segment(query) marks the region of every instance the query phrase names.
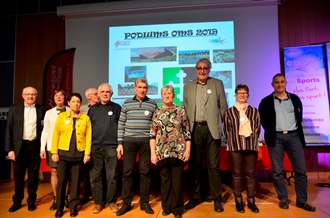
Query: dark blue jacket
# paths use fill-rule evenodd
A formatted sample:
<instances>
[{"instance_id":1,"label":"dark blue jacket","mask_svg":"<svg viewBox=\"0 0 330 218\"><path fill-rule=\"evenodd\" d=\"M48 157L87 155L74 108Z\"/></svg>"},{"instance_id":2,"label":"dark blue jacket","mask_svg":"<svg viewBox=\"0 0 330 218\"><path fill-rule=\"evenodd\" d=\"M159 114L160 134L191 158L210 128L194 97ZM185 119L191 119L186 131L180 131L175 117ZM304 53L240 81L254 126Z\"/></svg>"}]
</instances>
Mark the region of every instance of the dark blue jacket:
<instances>
[{"instance_id":1,"label":"dark blue jacket","mask_svg":"<svg viewBox=\"0 0 330 218\"><path fill-rule=\"evenodd\" d=\"M261 123L262 126L265 131L264 134L264 138L267 146L275 147L276 135L276 115L274 103L274 97L273 93L272 93L261 100L258 110L260 115ZM297 127L297 130L303 147L306 147L306 144L302 127L302 120L303 110L302 103L299 97L293 93L289 93L287 92L293 104L294 108Z\"/></svg>"}]
</instances>

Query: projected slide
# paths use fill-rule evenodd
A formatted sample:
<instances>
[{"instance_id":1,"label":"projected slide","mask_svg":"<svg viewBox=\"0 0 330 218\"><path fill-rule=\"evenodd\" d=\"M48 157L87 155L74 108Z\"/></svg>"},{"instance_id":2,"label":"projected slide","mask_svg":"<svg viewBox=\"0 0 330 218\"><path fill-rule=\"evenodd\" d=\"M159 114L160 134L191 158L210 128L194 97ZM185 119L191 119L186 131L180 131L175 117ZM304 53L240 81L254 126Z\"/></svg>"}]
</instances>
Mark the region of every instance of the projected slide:
<instances>
[{"instance_id":1,"label":"projected slide","mask_svg":"<svg viewBox=\"0 0 330 218\"><path fill-rule=\"evenodd\" d=\"M234 37L234 25L233 21L227 21L225 22L210 22L188 23L134 26L121 26L109 27L109 83L112 85L114 92L112 100L120 104L126 99L134 96L134 82L136 78L141 77L147 78L149 85L148 96L161 104L161 87L166 84L170 84L174 86L176 95L174 101L177 105L182 105L183 97L183 85L188 82L196 78L196 72L195 65L198 60L202 58L208 58L212 63L212 68L209 76L223 80L227 96L230 96L228 103L231 107L235 102L234 96L235 82L235 60Z\"/></svg>"}]
</instances>

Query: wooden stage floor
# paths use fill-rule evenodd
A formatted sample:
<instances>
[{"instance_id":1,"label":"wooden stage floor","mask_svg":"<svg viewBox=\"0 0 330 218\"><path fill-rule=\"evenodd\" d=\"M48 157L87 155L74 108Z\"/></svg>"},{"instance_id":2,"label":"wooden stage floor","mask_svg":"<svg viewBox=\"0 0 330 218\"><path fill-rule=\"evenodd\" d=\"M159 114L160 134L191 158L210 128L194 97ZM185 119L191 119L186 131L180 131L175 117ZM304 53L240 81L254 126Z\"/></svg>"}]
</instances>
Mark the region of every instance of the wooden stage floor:
<instances>
[{"instance_id":1,"label":"wooden stage floor","mask_svg":"<svg viewBox=\"0 0 330 218\"><path fill-rule=\"evenodd\" d=\"M291 178L291 186L287 186L289 192L290 206L288 210L283 210L278 207L278 199L272 184L270 181L258 181L258 186L256 198L256 203L260 210L258 214L252 213L246 206L246 212L242 214L236 212L235 207L232 190L229 185L225 183L222 185L223 189L223 200L224 212L220 213L213 212L213 202L204 202L193 209L184 212L183 217L191 218L216 217L243 217L276 218L280 217L301 218L316 217L321 218L330 217L330 187L318 187L314 184L322 182L329 183L329 180L325 181L319 181L315 180L309 181L308 194L309 192L309 202L317 208L316 212L308 212L296 207L295 204L294 180ZM53 199L50 183L43 181L40 182L38 191L37 208L35 211L31 212L27 210L26 198L22 201L23 205L21 209L13 213L9 213L8 210L12 204L13 186L13 180L7 180L5 181L0 181L0 218L35 218L54 217L55 211L50 211L49 208ZM159 192L159 188L154 186L151 190L151 199L150 197L151 206L154 210L156 214L150 215L140 210L138 202L139 200L138 194L134 196L133 204L133 210L120 217L136 217L157 218L162 217L162 211ZM107 206L100 214L93 214L92 209L94 206L92 199L78 211L78 218L88 218L93 217L97 218L110 217L116 217L115 213L111 213ZM188 189L185 193L185 203L190 198ZM63 218L70 217L68 209L66 209ZM119 197L118 203L120 206L122 202ZM246 200L245 191L243 195ZM173 217L172 214L166 217Z\"/></svg>"}]
</instances>

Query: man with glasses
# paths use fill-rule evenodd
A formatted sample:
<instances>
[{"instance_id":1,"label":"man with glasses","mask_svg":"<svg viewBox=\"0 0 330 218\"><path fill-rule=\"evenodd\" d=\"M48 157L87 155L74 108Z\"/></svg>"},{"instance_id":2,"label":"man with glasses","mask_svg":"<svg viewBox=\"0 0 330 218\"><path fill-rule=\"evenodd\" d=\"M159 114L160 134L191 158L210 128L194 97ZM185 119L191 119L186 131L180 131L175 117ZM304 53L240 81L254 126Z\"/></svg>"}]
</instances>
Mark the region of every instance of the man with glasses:
<instances>
[{"instance_id":1,"label":"man with glasses","mask_svg":"<svg viewBox=\"0 0 330 218\"><path fill-rule=\"evenodd\" d=\"M12 198L14 204L10 207L9 212L14 212L21 208L24 197L24 188L26 169L28 174L27 186L28 194L27 202L28 202L28 211L34 211L36 208L35 202L37 198L38 181L38 177L40 165L40 141L43 124L43 119L46 111L45 107L39 104L36 104L37 90L33 87L27 87L23 89L22 96L24 100L24 103L17 104L10 107L8 116L6 132L5 149L8 153L8 157L13 161L14 171L14 181L15 193Z\"/></svg>"},{"instance_id":2,"label":"man with glasses","mask_svg":"<svg viewBox=\"0 0 330 218\"><path fill-rule=\"evenodd\" d=\"M209 75L211 68L211 62L207 59L200 59L196 64L196 69L197 79L196 79L184 85L184 99L183 103L189 120L192 134L191 157L189 163L189 167L192 174L192 190L189 202L184 206L188 210L193 208L202 202L201 189L202 174L204 162L205 162L207 166L211 197L214 202L214 210L217 212L221 212L224 210L221 202L222 198L222 190L219 164L220 158L220 151L222 132L222 124L227 107L227 103L223 83L221 80L209 77Z\"/></svg>"},{"instance_id":3,"label":"man with glasses","mask_svg":"<svg viewBox=\"0 0 330 218\"><path fill-rule=\"evenodd\" d=\"M95 204L92 213L96 214L101 212L107 203L111 212L117 212L118 208L117 204L117 176L118 172L117 161L117 152L116 150L118 145L117 134L118 122L120 114L121 108L118 104L110 101L113 91L112 87L107 83L102 83L98 89L98 94L100 101L91 107L88 112L92 126L92 146L90 172L90 182ZM106 186L102 185L106 179Z\"/></svg>"}]
</instances>

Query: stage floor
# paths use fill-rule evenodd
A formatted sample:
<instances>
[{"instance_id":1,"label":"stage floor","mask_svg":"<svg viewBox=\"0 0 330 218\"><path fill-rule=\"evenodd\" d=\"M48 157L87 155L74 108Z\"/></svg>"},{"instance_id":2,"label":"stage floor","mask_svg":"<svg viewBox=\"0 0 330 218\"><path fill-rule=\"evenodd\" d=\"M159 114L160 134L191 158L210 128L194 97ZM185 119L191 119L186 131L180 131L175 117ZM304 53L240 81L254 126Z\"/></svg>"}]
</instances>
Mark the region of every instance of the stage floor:
<instances>
[{"instance_id":1,"label":"stage floor","mask_svg":"<svg viewBox=\"0 0 330 218\"><path fill-rule=\"evenodd\" d=\"M276 218L280 217L301 218L316 217L321 218L330 217L330 209L329 205L330 199L330 187L319 187L314 185L318 183L329 183L329 180L325 181L315 180L309 182L308 190L309 198L308 202L317 208L316 212L308 212L296 207L295 204L294 179L291 179L291 186L287 185L289 195L290 203L288 211L278 208L278 200L273 185L270 181L258 181L258 187L256 197L256 203L260 210L260 214L254 214L246 207L246 211L243 215L235 211L235 205L232 190L225 180L223 186L223 200L224 212L220 213L213 212L213 202L204 202L193 209L184 212L183 217L195 218L208 217L259 217ZM54 217L55 211L50 211L49 208L53 200L53 196L49 182L41 181L39 185L38 193L37 208L35 211L31 212L27 210L26 198L22 201L23 205L21 209L13 213L9 213L8 210L12 204L12 197L14 189L13 180L7 180L5 181L0 181L0 218L22 218L31 217L35 218ZM156 218L163 217L162 212L159 185L153 183L150 195L151 206L154 210L156 214L150 215L140 210L138 192L134 196L133 204L133 209L121 217L137 217ZM100 214L93 214L92 210L94 206L92 199L78 211L78 218L103 217L116 217L115 213L111 213L107 206ZM189 191L185 190L185 202L189 201ZM68 208L66 209L63 218L70 217ZM122 202L120 197L118 201L119 207ZM244 199L246 202L246 196L244 191ZM154 183L159 181L155 178ZM167 217L174 217L172 215Z\"/></svg>"}]
</instances>

